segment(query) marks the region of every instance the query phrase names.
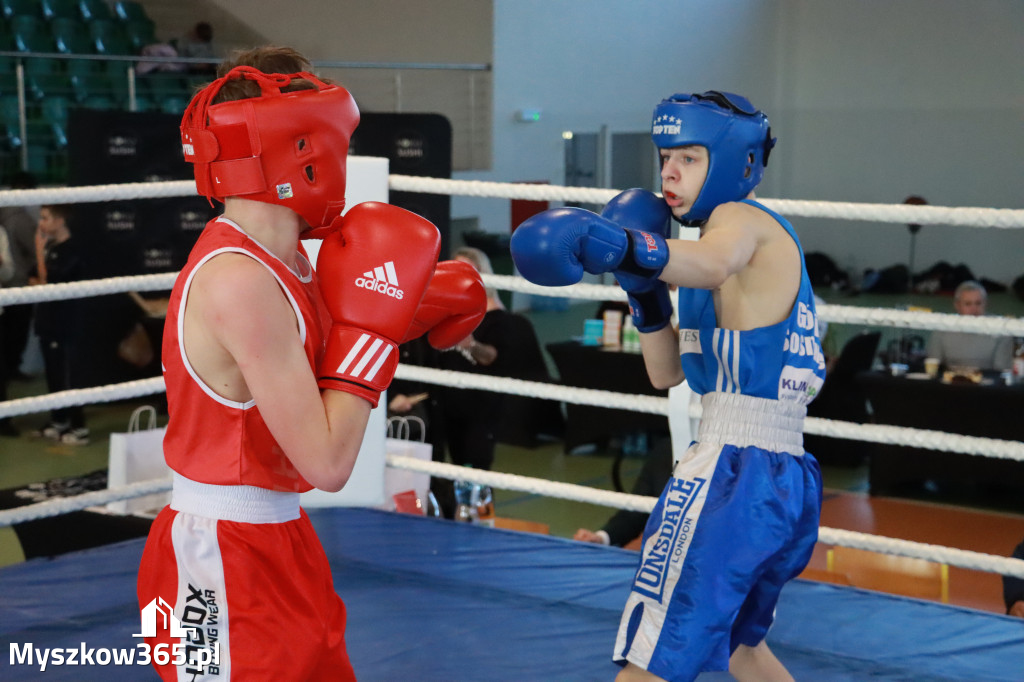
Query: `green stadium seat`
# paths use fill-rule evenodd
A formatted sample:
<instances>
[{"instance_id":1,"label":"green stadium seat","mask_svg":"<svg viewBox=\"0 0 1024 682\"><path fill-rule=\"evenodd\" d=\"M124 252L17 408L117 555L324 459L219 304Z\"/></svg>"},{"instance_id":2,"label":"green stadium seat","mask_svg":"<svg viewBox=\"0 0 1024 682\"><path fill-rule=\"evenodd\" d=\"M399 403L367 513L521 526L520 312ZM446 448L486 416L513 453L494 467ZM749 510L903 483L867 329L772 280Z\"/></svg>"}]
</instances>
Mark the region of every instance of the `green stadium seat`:
<instances>
[{"instance_id":1,"label":"green stadium seat","mask_svg":"<svg viewBox=\"0 0 1024 682\"><path fill-rule=\"evenodd\" d=\"M125 32L132 46L136 52L140 52L143 47L157 42L155 34L155 25L150 20L138 20L134 21L124 22Z\"/></svg>"},{"instance_id":2,"label":"green stadium seat","mask_svg":"<svg viewBox=\"0 0 1024 682\"><path fill-rule=\"evenodd\" d=\"M42 12L39 0L0 0L0 12L4 17L9 19L15 16L31 16L42 17Z\"/></svg>"},{"instance_id":3,"label":"green stadium seat","mask_svg":"<svg viewBox=\"0 0 1024 682\"><path fill-rule=\"evenodd\" d=\"M104 72L87 72L70 75L70 80L74 98L80 102L90 98L99 96L116 100L114 88L109 77Z\"/></svg>"},{"instance_id":4,"label":"green stadium seat","mask_svg":"<svg viewBox=\"0 0 1024 682\"><path fill-rule=\"evenodd\" d=\"M55 40L57 51L66 54L95 54L95 47L89 32L88 26L76 18L57 17L50 22L51 33Z\"/></svg>"},{"instance_id":5,"label":"green stadium seat","mask_svg":"<svg viewBox=\"0 0 1024 682\"><path fill-rule=\"evenodd\" d=\"M137 21L150 21L150 18L141 3L130 0L120 0L114 4L114 13L117 19L124 22Z\"/></svg>"},{"instance_id":6,"label":"green stadium seat","mask_svg":"<svg viewBox=\"0 0 1024 682\"><path fill-rule=\"evenodd\" d=\"M0 94L4 94L12 92L16 92L16 71L17 59L12 57L0 57ZM11 33L9 23L5 18L0 17L0 51L11 52L16 50L13 34Z\"/></svg>"},{"instance_id":7,"label":"green stadium seat","mask_svg":"<svg viewBox=\"0 0 1024 682\"><path fill-rule=\"evenodd\" d=\"M182 114L188 105L190 99L182 96L168 96L159 101L159 110L165 113L174 114Z\"/></svg>"},{"instance_id":8,"label":"green stadium seat","mask_svg":"<svg viewBox=\"0 0 1024 682\"><path fill-rule=\"evenodd\" d=\"M21 52L38 51L53 51L53 42L47 41L46 50L33 49L30 45L33 41L38 41L45 33L45 22L39 17L24 15L18 15L10 18L10 27L16 50Z\"/></svg>"},{"instance_id":9,"label":"green stadium seat","mask_svg":"<svg viewBox=\"0 0 1024 682\"><path fill-rule=\"evenodd\" d=\"M67 129L68 111L72 104L66 97L48 97L43 102L41 108L41 120L44 127L48 128L49 140L53 148L61 150L67 148Z\"/></svg>"},{"instance_id":10,"label":"green stadium seat","mask_svg":"<svg viewBox=\"0 0 1024 682\"><path fill-rule=\"evenodd\" d=\"M63 128L58 125L56 129L48 122L38 116L28 120L26 126L26 142L30 151L37 148L41 148L48 151L59 148L62 143L66 146L66 136L63 132Z\"/></svg>"},{"instance_id":11,"label":"green stadium seat","mask_svg":"<svg viewBox=\"0 0 1024 682\"><path fill-rule=\"evenodd\" d=\"M160 111L159 104L155 99L148 95L142 94L136 94L136 111Z\"/></svg>"},{"instance_id":12,"label":"green stadium seat","mask_svg":"<svg viewBox=\"0 0 1024 682\"><path fill-rule=\"evenodd\" d=\"M159 100L169 97L180 97L191 96L187 78L182 74L171 72L153 72L140 76L137 80L137 89Z\"/></svg>"},{"instance_id":13,"label":"green stadium seat","mask_svg":"<svg viewBox=\"0 0 1024 682\"><path fill-rule=\"evenodd\" d=\"M17 63L17 58L11 57L0 57L0 96L12 94L17 94L17 77L16 73Z\"/></svg>"},{"instance_id":14,"label":"green stadium seat","mask_svg":"<svg viewBox=\"0 0 1024 682\"><path fill-rule=\"evenodd\" d=\"M49 167L49 151L40 145L28 145L28 161L27 170L41 180L48 180L50 176Z\"/></svg>"},{"instance_id":15,"label":"green stadium seat","mask_svg":"<svg viewBox=\"0 0 1024 682\"><path fill-rule=\"evenodd\" d=\"M84 21L91 22L97 20L113 20L113 14L106 0L79 0L78 5L80 15Z\"/></svg>"},{"instance_id":16,"label":"green stadium seat","mask_svg":"<svg viewBox=\"0 0 1024 682\"><path fill-rule=\"evenodd\" d=\"M61 69L63 65L59 60L44 58L26 58L25 63L25 83L26 97L35 100L41 100L50 96L71 96L74 92L72 81L66 72Z\"/></svg>"},{"instance_id":17,"label":"green stadium seat","mask_svg":"<svg viewBox=\"0 0 1024 682\"><path fill-rule=\"evenodd\" d=\"M104 60L100 62L100 67L112 80L117 79L125 82L127 88L128 68L132 66L132 62L110 59L112 60Z\"/></svg>"},{"instance_id":18,"label":"green stadium seat","mask_svg":"<svg viewBox=\"0 0 1024 682\"><path fill-rule=\"evenodd\" d=\"M72 101L66 97L49 97L43 101L40 107L43 120L51 123L55 123L66 126L68 118L68 112L72 105Z\"/></svg>"},{"instance_id":19,"label":"green stadium seat","mask_svg":"<svg viewBox=\"0 0 1024 682\"><path fill-rule=\"evenodd\" d=\"M120 108L119 107L118 103L111 97L99 95L94 95L84 99L80 102L80 106L87 109L111 110Z\"/></svg>"},{"instance_id":20,"label":"green stadium seat","mask_svg":"<svg viewBox=\"0 0 1024 682\"><path fill-rule=\"evenodd\" d=\"M129 96L129 86L127 78L124 73L115 75L108 73L104 71L109 85L111 96L126 107L127 107ZM136 91L138 91L138 85L136 82Z\"/></svg>"},{"instance_id":21,"label":"green stadium seat","mask_svg":"<svg viewBox=\"0 0 1024 682\"><path fill-rule=\"evenodd\" d=\"M114 99L120 106L127 106L129 86L124 62L117 62L122 68L112 71L107 71L108 62L91 59L76 59L67 61L68 74L70 78L73 91L74 98L80 101L92 96L100 96Z\"/></svg>"},{"instance_id":22,"label":"green stadium seat","mask_svg":"<svg viewBox=\"0 0 1024 682\"><path fill-rule=\"evenodd\" d=\"M95 60L81 59L71 59L65 61L65 71L72 80L77 76L90 76L100 74L105 74L101 67L101 63Z\"/></svg>"},{"instance_id":23,"label":"green stadium seat","mask_svg":"<svg viewBox=\"0 0 1024 682\"><path fill-rule=\"evenodd\" d=\"M131 43L120 24L111 20L96 20L88 23L90 33L96 52L100 54L115 55L131 55L135 52L132 48Z\"/></svg>"},{"instance_id":24,"label":"green stadium seat","mask_svg":"<svg viewBox=\"0 0 1024 682\"><path fill-rule=\"evenodd\" d=\"M65 65L62 60L46 57L26 57L22 59L24 64L26 97L37 100L49 95L70 95L72 91L70 80L65 70ZM55 53L54 40L48 35L40 33L34 34L20 33L15 35L16 49L21 52L42 53Z\"/></svg>"},{"instance_id":25,"label":"green stadium seat","mask_svg":"<svg viewBox=\"0 0 1024 682\"><path fill-rule=\"evenodd\" d=\"M79 19L81 15L78 6L77 0L41 0L40 3L42 16L46 19L51 21L57 18L68 18Z\"/></svg>"},{"instance_id":26,"label":"green stadium seat","mask_svg":"<svg viewBox=\"0 0 1024 682\"><path fill-rule=\"evenodd\" d=\"M18 130L20 124L19 119L20 117L18 100L16 96L0 96L0 123L13 128L14 130Z\"/></svg>"},{"instance_id":27,"label":"green stadium seat","mask_svg":"<svg viewBox=\"0 0 1024 682\"><path fill-rule=\"evenodd\" d=\"M0 166L6 170L10 161L10 157L21 148L22 143L19 129L0 122Z\"/></svg>"}]
</instances>

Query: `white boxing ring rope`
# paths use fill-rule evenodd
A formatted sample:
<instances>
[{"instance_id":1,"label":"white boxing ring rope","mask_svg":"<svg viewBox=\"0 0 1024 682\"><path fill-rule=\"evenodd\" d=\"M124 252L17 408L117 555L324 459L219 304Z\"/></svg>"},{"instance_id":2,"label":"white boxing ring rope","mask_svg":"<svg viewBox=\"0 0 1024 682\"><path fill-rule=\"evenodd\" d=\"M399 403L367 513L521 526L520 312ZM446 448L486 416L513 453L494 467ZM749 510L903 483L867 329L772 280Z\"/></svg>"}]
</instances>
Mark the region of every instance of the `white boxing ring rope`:
<instances>
[{"instance_id":1,"label":"white boxing ring rope","mask_svg":"<svg viewBox=\"0 0 1024 682\"><path fill-rule=\"evenodd\" d=\"M601 390L570 387L547 383L448 371L400 364L396 374L398 378L454 387L496 391L527 397L557 400L563 402L664 415L668 414L668 399L659 397L624 394ZM1003 459L1024 460L1024 443L905 427L863 424L809 417L805 421L805 433L885 444L924 448ZM114 401L164 392L165 387L161 376L118 384L82 389L76 389L0 402L0 418L15 416L75 405ZM688 416L698 418L702 415L700 405L692 405Z\"/></svg>"},{"instance_id":2,"label":"white boxing ring rope","mask_svg":"<svg viewBox=\"0 0 1024 682\"><path fill-rule=\"evenodd\" d=\"M1000 317L961 316L953 314L870 308L825 304L818 307L819 317L824 321L837 323L968 332L1000 336L1024 336L1024 319ZM136 291L163 291L172 289L176 273L119 277L67 283L0 289L0 306L72 299ZM626 300L626 294L617 286L590 284L578 284L565 287L545 287L531 283L520 277L504 275L485 275L485 283L497 289L554 297L569 297L593 301Z\"/></svg>"},{"instance_id":3,"label":"white boxing ring rope","mask_svg":"<svg viewBox=\"0 0 1024 682\"><path fill-rule=\"evenodd\" d=\"M1024 228L1024 209L1002 209L979 207L949 207L926 205L882 204L759 198L760 202L770 208L786 215L894 223L937 224L971 227ZM400 175L389 175L389 189L398 191L541 201L571 201L604 204L622 190L531 184L456 180ZM0 206L15 206L161 198L197 195L193 180L177 180L84 186L0 191Z\"/></svg>"},{"instance_id":4,"label":"white boxing ring rope","mask_svg":"<svg viewBox=\"0 0 1024 682\"><path fill-rule=\"evenodd\" d=\"M873 204L762 199L763 204L788 215L867 220L886 222L1012 228L1024 227L1024 210ZM403 365L398 368L398 377L451 386L474 388L604 407L615 407L656 414L668 414L668 399L445 371ZM657 501L652 498L463 467L388 454L387 466L509 489L618 508L649 512ZM847 423L808 417L804 426L807 433L875 442L905 445L1024 461L1024 443L905 428ZM965 568L1024 578L1024 561L957 549L822 527L819 531L820 542L934 561ZM1024 336L1024 320L1001 318L963 318L955 315L823 305L818 312L823 321L897 327L968 331L985 334ZM388 180L391 190L524 199L604 203L617 194L616 190L450 180L391 175ZM52 189L0 191L0 206L67 203L195 195L194 181L176 181ZM0 306L135 291L170 290L176 275L171 273L0 290ZM57 407L125 399L164 392L162 377L0 402L0 418L43 411ZM24 506L0 513L0 527L169 490L170 482L162 479ZM496 288L548 296L568 296L590 300L625 299L619 287L585 284L556 288L539 287L517 277L487 275L484 283ZM690 416L699 417L700 405L693 405Z\"/></svg>"},{"instance_id":5,"label":"white boxing ring rope","mask_svg":"<svg viewBox=\"0 0 1024 682\"><path fill-rule=\"evenodd\" d=\"M758 198L759 202L781 214L789 216L863 220L878 222L932 224L979 227L1018 228L1024 226L1024 209L1007 209L879 204ZM552 185L451 180L416 176L390 175L389 188L395 191L546 201L573 201L600 204L606 203L623 190L556 186Z\"/></svg>"}]
</instances>

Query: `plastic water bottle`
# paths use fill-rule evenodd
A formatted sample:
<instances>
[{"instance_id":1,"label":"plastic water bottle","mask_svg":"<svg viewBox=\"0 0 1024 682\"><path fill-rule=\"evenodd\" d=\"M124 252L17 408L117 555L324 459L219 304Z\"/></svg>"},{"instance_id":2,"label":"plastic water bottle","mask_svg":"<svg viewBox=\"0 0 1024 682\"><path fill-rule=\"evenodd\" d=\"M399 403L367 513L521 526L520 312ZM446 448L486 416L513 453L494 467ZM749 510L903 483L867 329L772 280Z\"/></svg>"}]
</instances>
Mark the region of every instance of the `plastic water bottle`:
<instances>
[{"instance_id":1,"label":"plastic water bottle","mask_svg":"<svg viewBox=\"0 0 1024 682\"><path fill-rule=\"evenodd\" d=\"M476 485L474 492L474 504L476 512L477 523L491 527L495 526L495 513L493 499L493 491L489 486L483 485Z\"/></svg>"},{"instance_id":2,"label":"plastic water bottle","mask_svg":"<svg viewBox=\"0 0 1024 682\"><path fill-rule=\"evenodd\" d=\"M474 484L467 481L456 480L454 483L454 489L457 507L456 509L455 520L461 522L475 523L477 520L477 509L474 503Z\"/></svg>"}]
</instances>

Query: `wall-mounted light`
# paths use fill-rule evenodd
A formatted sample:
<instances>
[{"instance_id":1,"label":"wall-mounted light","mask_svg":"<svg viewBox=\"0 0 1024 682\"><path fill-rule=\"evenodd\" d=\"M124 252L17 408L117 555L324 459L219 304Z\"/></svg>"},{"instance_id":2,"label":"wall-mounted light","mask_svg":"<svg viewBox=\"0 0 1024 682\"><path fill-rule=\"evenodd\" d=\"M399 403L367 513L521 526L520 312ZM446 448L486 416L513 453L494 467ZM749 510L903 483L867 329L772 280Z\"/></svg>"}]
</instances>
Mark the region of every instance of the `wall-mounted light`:
<instances>
[{"instance_id":1,"label":"wall-mounted light","mask_svg":"<svg viewBox=\"0 0 1024 682\"><path fill-rule=\"evenodd\" d=\"M517 121L524 122L537 122L541 120L541 109L522 109L517 111L515 116Z\"/></svg>"}]
</instances>

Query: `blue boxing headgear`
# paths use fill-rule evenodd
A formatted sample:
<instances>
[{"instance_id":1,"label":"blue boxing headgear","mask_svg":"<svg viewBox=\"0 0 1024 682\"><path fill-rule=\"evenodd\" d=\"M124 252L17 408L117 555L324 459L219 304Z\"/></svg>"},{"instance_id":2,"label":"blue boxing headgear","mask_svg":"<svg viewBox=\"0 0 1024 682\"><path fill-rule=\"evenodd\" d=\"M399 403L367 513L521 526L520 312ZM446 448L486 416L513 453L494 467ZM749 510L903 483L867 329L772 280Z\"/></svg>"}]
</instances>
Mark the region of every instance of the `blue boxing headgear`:
<instances>
[{"instance_id":1,"label":"blue boxing headgear","mask_svg":"<svg viewBox=\"0 0 1024 682\"><path fill-rule=\"evenodd\" d=\"M691 209L678 220L685 225L695 226L707 220L714 208L721 204L743 199L760 183L771 150L775 144L767 117L753 106L747 98L732 93L709 91L702 94L676 94L662 101L653 112L652 137L657 148L664 149L693 145L702 145L708 150L709 164L706 180Z\"/></svg>"}]
</instances>

